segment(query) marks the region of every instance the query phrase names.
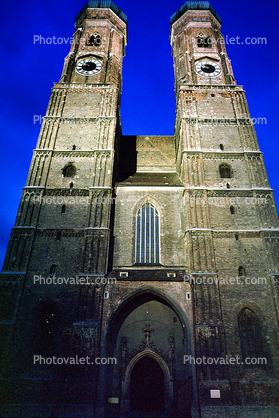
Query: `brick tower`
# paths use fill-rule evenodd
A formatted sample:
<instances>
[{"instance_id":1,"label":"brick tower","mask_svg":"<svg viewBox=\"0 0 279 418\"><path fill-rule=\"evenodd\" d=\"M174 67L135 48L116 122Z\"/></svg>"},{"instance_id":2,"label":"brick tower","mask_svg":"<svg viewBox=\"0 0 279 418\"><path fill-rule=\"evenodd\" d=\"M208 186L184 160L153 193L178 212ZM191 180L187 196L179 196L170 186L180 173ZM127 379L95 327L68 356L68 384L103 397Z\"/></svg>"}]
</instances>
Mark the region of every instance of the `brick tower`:
<instances>
[{"instance_id":1,"label":"brick tower","mask_svg":"<svg viewBox=\"0 0 279 418\"><path fill-rule=\"evenodd\" d=\"M2 281L3 287L2 322L4 397L12 404L29 403L30 393L36 394L32 403L44 405L38 408L32 404L27 412L30 417L38 413L44 416L57 416L58 411L54 404L94 404L97 397L97 370L92 366L90 371L70 370L60 379L60 371L44 366L39 370L29 362L38 351L48 357L55 351L59 355L76 352L81 355L86 340L90 353L98 356L100 345L103 285L80 285L80 277L83 283L96 282L108 272L109 244L111 237L111 215L112 187L118 158L117 153L121 130L119 119L120 99L122 84L122 64L126 42L126 15L111 1L89 1L76 17L74 34L70 52L65 60L60 82L54 85L35 151L32 160L27 182L24 188L16 221L11 236L3 268ZM46 283L44 279L51 278L55 280L58 276L72 279L77 285ZM83 410L81 406L73 412L77 417ZM48 379L53 379L52 390L48 386ZM15 408L12 416L19 416L20 412ZM71 382L65 391L65 382L68 378ZM16 384L15 376L20 376ZM69 412L61 410L62 415ZM91 388L87 388L89 380Z\"/></svg>"},{"instance_id":2,"label":"brick tower","mask_svg":"<svg viewBox=\"0 0 279 418\"><path fill-rule=\"evenodd\" d=\"M243 89L236 84L221 33L221 19L207 1L186 2L171 18L170 38L174 61L176 116L174 136L122 136L119 116L122 66L126 42L126 15L111 1L89 1L76 18L76 29L70 53L66 58L60 82L54 85L10 240L1 278L2 319L1 328L2 393L5 400L3 417L153 417L274 417L278 415L278 330L279 226L276 208ZM79 359L87 356L95 360L94 364L64 364L63 359ZM53 357L62 359L61 363L54 362Z\"/></svg>"}]
</instances>

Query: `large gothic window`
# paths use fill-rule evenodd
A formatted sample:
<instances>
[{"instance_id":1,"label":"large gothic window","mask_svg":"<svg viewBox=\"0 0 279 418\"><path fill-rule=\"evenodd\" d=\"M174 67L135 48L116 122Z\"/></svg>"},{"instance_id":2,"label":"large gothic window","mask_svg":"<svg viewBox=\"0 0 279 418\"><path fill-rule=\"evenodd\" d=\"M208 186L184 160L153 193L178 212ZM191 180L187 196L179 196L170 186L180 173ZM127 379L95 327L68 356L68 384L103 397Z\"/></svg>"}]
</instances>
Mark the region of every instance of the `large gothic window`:
<instances>
[{"instance_id":1,"label":"large gothic window","mask_svg":"<svg viewBox=\"0 0 279 418\"><path fill-rule=\"evenodd\" d=\"M250 358L261 358L259 357L267 358L266 351L264 347L264 341L262 336L261 327L259 320L252 310L245 308L240 312L238 321L239 325L239 329L241 344L242 360L245 365L245 359ZM267 364L259 364L260 367L265 367ZM252 364L246 364L246 367L250 367Z\"/></svg>"},{"instance_id":2,"label":"large gothic window","mask_svg":"<svg viewBox=\"0 0 279 418\"><path fill-rule=\"evenodd\" d=\"M136 264L159 264L159 257L160 225L159 214L157 210L153 204L146 202L138 211L136 217Z\"/></svg>"}]
</instances>

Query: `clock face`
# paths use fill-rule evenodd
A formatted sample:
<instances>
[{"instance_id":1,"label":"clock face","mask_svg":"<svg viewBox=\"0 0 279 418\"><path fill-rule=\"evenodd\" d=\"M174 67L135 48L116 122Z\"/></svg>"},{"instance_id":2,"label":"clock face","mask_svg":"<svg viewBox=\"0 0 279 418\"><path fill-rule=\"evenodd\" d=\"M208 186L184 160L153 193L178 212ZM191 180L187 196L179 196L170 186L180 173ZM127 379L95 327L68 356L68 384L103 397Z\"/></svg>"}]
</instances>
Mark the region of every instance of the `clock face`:
<instances>
[{"instance_id":1,"label":"clock face","mask_svg":"<svg viewBox=\"0 0 279 418\"><path fill-rule=\"evenodd\" d=\"M221 68L219 64L209 61L201 61L197 63L196 62L195 68L196 72L200 75L207 77L215 77L221 74Z\"/></svg>"},{"instance_id":2,"label":"clock face","mask_svg":"<svg viewBox=\"0 0 279 418\"><path fill-rule=\"evenodd\" d=\"M76 68L76 72L82 75L92 75L96 74L100 72L102 68L102 63L99 61L93 58L87 58L89 59L84 59L78 62Z\"/></svg>"}]
</instances>

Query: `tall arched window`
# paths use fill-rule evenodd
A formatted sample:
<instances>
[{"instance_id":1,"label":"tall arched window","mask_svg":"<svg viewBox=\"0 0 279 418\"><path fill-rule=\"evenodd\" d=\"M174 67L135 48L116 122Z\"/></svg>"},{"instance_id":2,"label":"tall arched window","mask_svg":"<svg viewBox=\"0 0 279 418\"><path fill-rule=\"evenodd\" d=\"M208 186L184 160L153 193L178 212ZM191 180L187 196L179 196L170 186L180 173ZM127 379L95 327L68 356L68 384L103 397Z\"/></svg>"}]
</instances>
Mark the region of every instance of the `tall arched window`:
<instances>
[{"instance_id":1,"label":"tall arched window","mask_svg":"<svg viewBox=\"0 0 279 418\"><path fill-rule=\"evenodd\" d=\"M160 232L160 225L159 214L157 210L153 204L146 202L138 211L136 217L136 264L159 264L159 254Z\"/></svg>"},{"instance_id":2,"label":"tall arched window","mask_svg":"<svg viewBox=\"0 0 279 418\"><path fill-rule=\"evenodd\" d=\"M245 308L240 312L238 320L241 344L242 360L245 365L245 359L250 358L257 358L261 357L266 358L267 354L264 346L264 342L261 329L261 325L259 320L253 311L247 308ZM259 364L260 367L264 367L268 366L264 364L263 365ZM250 367L250 364L246 364L246 367Z\"/></svg>"},{"instance_id":3,"label":"tall arched window","mask_svg":"<svg viewBox=\"0 0 279 418\"><path fill-rule=\"evenodd\" d=\"M220 177L223 178L231 178L232 176L232 170L229 164L225 163L224 163L220 165L219 168Z\"/></svg>"}]
</instances>

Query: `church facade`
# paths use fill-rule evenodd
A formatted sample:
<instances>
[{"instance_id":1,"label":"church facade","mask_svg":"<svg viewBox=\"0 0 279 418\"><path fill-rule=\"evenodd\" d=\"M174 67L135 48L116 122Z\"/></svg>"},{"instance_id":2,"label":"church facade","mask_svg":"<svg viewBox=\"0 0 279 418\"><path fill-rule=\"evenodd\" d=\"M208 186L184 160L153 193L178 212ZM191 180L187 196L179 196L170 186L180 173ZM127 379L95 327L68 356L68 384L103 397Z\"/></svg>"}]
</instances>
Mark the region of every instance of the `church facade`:
<instances>
[{"instance_id":1,"label":"church facade","mask_svg":"<svg viewBox=\"0 0 279 418\"><path fill-rule=\"evenodd\" d=\"M1 275L1 392L3 417L153 417L249 417L274 418L279 415L279 359L278 330L279 286L279 225L276 207L242 86L236 84L221 32L221 18L207 1L187 1L171 17L170 39L174 61L176 116L173 136L123 136L121 132L120 109L122 65L127 39L127 16L111 1L88 1L76 18L76 27L70 52L65 59L61 80L54 85L24 189Z\"/></svg>"}]
</instances>

